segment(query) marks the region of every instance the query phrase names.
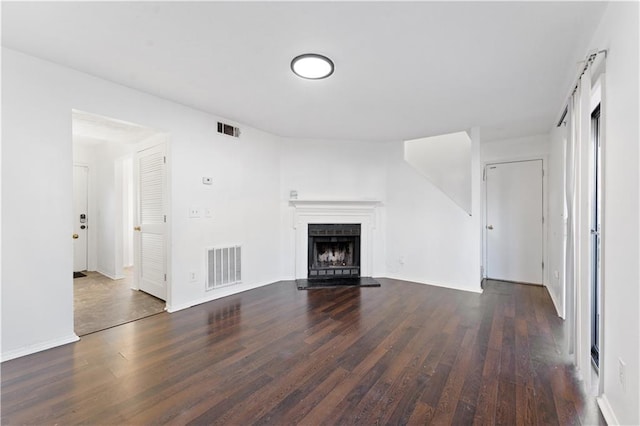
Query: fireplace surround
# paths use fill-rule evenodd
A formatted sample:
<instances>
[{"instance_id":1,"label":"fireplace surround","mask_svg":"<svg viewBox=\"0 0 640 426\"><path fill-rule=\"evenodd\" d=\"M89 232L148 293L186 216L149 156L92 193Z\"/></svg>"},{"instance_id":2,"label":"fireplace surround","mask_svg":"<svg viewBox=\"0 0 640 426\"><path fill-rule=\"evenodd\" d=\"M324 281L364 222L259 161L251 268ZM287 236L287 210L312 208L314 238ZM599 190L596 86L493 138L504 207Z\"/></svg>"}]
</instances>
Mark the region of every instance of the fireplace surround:
<instances>
[{"instance_id":1,"label":"fireplace surround","mask_svg":"<svg viewBox=\"0 0 640 426\"><path fill-rule=\"evenodd\" d=\"M378 217L378 211L382 203L376 200L324 200L292 199L288 203L292 208L292 223L295 235L294 240L294 272L296 280L308 279L309 270L308 265L309 258L308 247L308 232L310 224L360 224L360 277L371 277L374 272L374 257L378 262L382 262L381 247L377 233Z\"/></svg>"}]
</instances>

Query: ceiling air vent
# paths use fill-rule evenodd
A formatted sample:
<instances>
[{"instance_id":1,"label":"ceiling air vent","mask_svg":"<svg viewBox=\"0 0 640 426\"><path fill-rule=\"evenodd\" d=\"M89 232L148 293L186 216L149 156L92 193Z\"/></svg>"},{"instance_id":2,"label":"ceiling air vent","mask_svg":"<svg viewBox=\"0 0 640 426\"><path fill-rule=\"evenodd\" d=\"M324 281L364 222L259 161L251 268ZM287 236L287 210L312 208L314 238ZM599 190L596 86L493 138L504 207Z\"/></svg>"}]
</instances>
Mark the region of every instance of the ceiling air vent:
<instances>
[{"instance_id":1,"label":"ceiling air vent","mask_svg":"<svg viewBox=\"0 0 640 426\"><path fill-rule=\"evenodd\" d=\"M235 137L239 137L240 133L240 129L231 125L220 122L218 122L217 125L217 129L218 133L220 133L231 136Z\"/></svg>"}]
</instances>

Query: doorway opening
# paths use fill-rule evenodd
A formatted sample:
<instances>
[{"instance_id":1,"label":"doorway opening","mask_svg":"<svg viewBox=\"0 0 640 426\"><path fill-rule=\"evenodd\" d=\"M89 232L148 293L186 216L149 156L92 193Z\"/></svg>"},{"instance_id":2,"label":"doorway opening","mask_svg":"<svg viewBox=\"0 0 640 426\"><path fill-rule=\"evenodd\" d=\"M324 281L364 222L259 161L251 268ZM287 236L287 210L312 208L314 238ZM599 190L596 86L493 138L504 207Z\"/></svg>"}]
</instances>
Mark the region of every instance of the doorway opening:
<instances>
[{"instance_id":1,"label":"doorway opening","mask_svg":"<svg viewBox=\"0 0 640 426\"><path fill-rule=\"evenodd\" d=\"M76 110L72 110L74 181L74 331L80 336L163 312L166 308L168 281L166 272L168 259L166 247L169 241L166 210L168 205L168 188L166 184L166 156L167 134L140 125ZM146 250L144 257L140 253L142 246L139 240L147 240L148 226L142 223L149 210L162 214L163 226L156 226L153 252ZM151 169L139 166L150 150L162 153L162 165ZM142 273L141 263L154 263L156 276L150 278ZM144 176L150 177L154 184L151 188L146 182ZM150 206L148 194L150 190L155 194ZM156 286L150 291L145 286L150 282Z\"/></svg>"}]
</instances>

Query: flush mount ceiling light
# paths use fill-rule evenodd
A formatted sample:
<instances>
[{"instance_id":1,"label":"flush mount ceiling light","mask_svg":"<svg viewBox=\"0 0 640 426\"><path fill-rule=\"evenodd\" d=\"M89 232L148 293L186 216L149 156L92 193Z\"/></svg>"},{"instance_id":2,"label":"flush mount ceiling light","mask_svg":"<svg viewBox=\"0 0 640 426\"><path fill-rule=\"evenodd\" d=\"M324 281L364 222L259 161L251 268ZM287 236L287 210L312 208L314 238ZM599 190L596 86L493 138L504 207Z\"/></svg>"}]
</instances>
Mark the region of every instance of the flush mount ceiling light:
<instances>
[{"instance_id":1,"label":"flush mount ceiling light","mask_svg":"<svg viewBox=\"0 0 640 426\"><path fill-rule=\"evenodd\" d=\"M330 59L322 55L316 54L303 54L294 58L291 63L291 70L297 75L302 78L315 80L318 79L323 79L329 77L334 71L334 64Z\"/></svg>"}]
</instances>

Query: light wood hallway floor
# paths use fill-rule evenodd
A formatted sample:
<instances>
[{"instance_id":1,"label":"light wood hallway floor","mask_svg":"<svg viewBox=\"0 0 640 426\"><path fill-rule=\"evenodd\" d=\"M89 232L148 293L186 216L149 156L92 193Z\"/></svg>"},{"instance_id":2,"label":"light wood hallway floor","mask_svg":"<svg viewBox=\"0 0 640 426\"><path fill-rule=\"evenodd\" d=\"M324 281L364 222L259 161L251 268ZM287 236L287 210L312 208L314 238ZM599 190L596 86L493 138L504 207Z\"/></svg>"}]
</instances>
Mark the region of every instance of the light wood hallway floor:
<instances>
[{"instance_id":1,"label":"light wood hallway floor","mask_svg":"<svg viewBox=\"0 0 640 426\"><path fill-rule=\"evenodd\" d=\"M141 291L132 290L133 274L132 268L125 268L125 278L118 280L113 280L97 272L85 272L86 277L74 278L74 329L77 335L81 336L111 327L164 312L165 302Z\"/></svg>"}]
</instances>

